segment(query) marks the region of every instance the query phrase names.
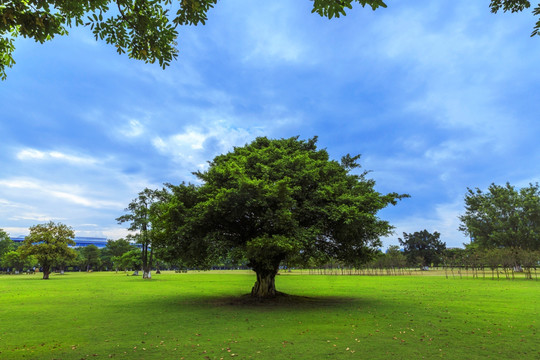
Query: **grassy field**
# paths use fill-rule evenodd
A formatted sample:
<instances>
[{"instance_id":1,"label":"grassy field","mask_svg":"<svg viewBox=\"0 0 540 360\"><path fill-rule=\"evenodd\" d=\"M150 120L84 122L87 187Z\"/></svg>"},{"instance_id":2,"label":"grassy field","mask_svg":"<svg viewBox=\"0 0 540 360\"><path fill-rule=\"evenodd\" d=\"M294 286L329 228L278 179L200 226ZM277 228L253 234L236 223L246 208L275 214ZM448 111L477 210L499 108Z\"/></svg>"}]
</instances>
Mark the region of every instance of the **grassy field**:
<instances>
[{"instance_id":1,"label":"grassy field","mask_svg":"<svg viewBox=\"0 0 540 360\"><path fill-rule=\"evenodd\" d=\"M540 282L520 280L447 279L443 276L334 276L287 274L279 275L276 281L278 290L294 295L272 302L251 302L245 295L254 283L254 274L247 272L190 272L186 274L163 273L148 281L121 273L69 273L65 275L54 275L46 282L37 275L0 276L0 359L263 359L434 359L539 359Z\"/></svg>"}]
</instances>

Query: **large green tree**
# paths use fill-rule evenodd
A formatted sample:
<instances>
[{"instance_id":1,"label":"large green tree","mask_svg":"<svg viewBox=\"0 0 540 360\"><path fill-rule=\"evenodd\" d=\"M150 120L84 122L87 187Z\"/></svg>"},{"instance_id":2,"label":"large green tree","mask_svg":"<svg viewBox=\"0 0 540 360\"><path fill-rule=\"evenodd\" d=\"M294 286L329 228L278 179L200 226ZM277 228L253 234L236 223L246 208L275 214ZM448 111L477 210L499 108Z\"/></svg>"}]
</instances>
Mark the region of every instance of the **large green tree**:
<instances>
[{"instance_id":1,"label":"large green tree","mask_svg":"<svg viewBox=\"0 0 540 360\"><path fill-rule=\"evenodd\" d=\"M426 230L410 233L403 233L403 238L398 238L400 244L404 249L404 253L407 257L411 265L419 265L422 267L429 266L433 263L436 267L441 261L446 248L446 244L440 240L440 233L436 232L431 233Z\"/></svg>"},{"instance_id":2,"label":"large green tree","mask_svg":"<svg viewBox=\"0 0 540 360\"><path fill-rule=\"evenodd\" d=\"M164 68L178 55L177 42L178 26L205 24L209 10L217 4L217 0L88 0L82 1L60 0L10 0L0 2L0 78L6 79L5 69L14 65L13 52L15 48L15 39L22 36L42 43L52 39L57 35L68 35L68 29L74 26L85 26L90 28L96 39L103 40L114 46L119 54L127 53L129 57L149 63L157 62ZM380 7L387 7L383 0L312 0L313 4L312 12L329 19L346 15L346 9L352 9L353 3L357 3L364 7L369 6L374 10ZM492 12L504 11L519 12L531 6L530 1L520 0L491 0L490 7ZM532 35L537 35L540 28L540 19L534 28ZM534 15L540 15L540 4L533 11Z\"/></svg>"},{"instance_id":3,"label":"large green tree","mask_svg":"<svg viewBox=\"0 0 540 360\"><path fill-rule=\"evenodd\" d=\"M326 150L316 148L317 137L304 141L297 138L274 140L261 137L246 146L234 148L232 152L215 157L206 171L194 173L203 184L171 186L169 198L157 204L162 222L156 222L156 245L168 248L170 257L178 257L189 266L208 266L225 257L245 258L258 277L251 292L254 297L271 297L276 295L275 277L282 262L290 264L323 258L338 260L351 265L367 260L381 244L380 237L391 234L393 227L377 216L378 211L406 196L395 193L381 194L374 190L375 181L366 178L367 172L358 171L358 156L343 156L341 163L330 159Z\"/></svg>"},{"instance_id":4,"label":"large green tree","mask_svg":"<svg viewBox=\"0 0 540 360\"><path fill-rule=\"evenodd\" d=\"M27 235L19 249L24 256L35 256L43 270L43 279L49 279L51 267L71 260L76 258L77 254L74 249L70 248L69 245L73 246L76 244L74 240L75 234L72 228L62 223L57 223L51 222L36 225L29 228L31 234Z\"/></svg>"},{"instance_id":5,"label":"large green tree","mask_svg":"<svg viewBox=\"0 0 540 360\"><path fill-rule=\"evenodd\" d=\"M465 214L460 216L461 224L459 229L469 236L474 244L482 248L493 248L512 247L530 250L540 250L540 189L538 184L518 189L508 183L504 186L491 184L486 192L478 188L474 189L468 189L465 198Z\"/></svg>"}]
</instances>

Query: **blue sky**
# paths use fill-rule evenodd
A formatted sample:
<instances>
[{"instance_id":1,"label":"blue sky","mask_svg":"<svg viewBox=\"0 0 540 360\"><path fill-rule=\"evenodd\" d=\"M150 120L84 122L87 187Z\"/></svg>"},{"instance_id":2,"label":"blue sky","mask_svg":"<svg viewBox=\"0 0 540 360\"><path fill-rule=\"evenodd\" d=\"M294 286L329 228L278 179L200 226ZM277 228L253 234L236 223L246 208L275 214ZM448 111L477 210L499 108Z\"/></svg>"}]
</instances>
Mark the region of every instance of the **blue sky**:
<instances>
[{"instance_id":1,"label":"blue sky","mask_svg":"<svg viewBox=\"0 0 540 360\"><path fill-rule=\"evenodd\" d=\"M123 237L127 231L114 221L143 187L158 188L165 182L194 181L191 172L201 168L216 155L245 144L258 136L319 138L319 144L336 159L347 153L362 154L361 164L377 182L377 191L407 193L412 196L379 214L395 226L397 235L384 239L385 247L396 242L402 232L439 231L447 246L459 246L468 240L457 229L467 187L486 188L491 183L525 186L540 179L540 149L538 145L540 104L538 61L540 57L540 38L528 37L536 20L530 13L491 15L487 2L457 1L388 1L388 8L374 11L356 6L344 18L328 20L311 13L311 1L274 0L270 2L230 0L218 3L205 26L181 28L179 40L180 56L167 70L118 55L112 46L96 41L86 28L73 29L69 37L59 37L43 45L22 39L17 41L16 64L0 87L0 226L14 236L27 234L29 226L51 220L71 225L79 236Z\"/></svg>"}]
</instances>

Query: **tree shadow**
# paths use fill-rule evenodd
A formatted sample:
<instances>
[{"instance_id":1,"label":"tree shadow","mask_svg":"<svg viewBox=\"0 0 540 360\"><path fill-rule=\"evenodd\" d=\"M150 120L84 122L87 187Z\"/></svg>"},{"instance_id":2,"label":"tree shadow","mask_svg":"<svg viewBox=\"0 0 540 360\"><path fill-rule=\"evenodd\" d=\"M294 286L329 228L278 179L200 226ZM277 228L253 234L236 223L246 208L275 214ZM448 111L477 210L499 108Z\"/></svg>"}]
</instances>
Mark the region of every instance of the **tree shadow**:
<instances>
[{"instance_id":1,"label":"tree shadow","mask_svg":"<svg viewBox=\"0 0 540 360\"><path fill-rule=\"evenodd\" d=\"M359 299L343 297L316 297L304 296L282 293L278 293L276 296L268 298L262 298L252 297L251 294L245 294L240 296L218 297L212 299L211 304L218 306L245 307L293 307L297 306L304 307L324 307L333 306L340 304L353 302Z\"/></svg>"},{"instance_id":2,"label":"tree shadow","mask_svg":"<svg viewBox=\"0 0 540 360\"><path fill-rule=\"evenodd\" d=\"M270 298L253 298L251 294L237 295L193 296L185 297L179 296L155 299L151 300L157 304L174 307L181 309L186 306L201 307L212 309L227 308L239 310L244 309L266 311L289 309L292 310L303 310L331 308L337 308L345 306L364 307L368 307L380 305L380 301L375 302L373 299L367 299L355 297L331 296L306 296L286 294L281 293L277 296Z\"/></svg>"}]
</instances>

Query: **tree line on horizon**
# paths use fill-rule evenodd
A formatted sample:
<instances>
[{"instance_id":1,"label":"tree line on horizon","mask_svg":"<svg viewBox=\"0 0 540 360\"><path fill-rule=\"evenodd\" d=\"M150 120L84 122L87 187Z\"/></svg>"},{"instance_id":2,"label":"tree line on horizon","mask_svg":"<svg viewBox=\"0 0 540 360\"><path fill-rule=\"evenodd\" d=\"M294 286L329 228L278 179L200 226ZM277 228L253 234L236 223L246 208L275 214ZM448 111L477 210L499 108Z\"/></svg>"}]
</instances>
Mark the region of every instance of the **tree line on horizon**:
<instances>
[{"instance_id":1,"label":"tree line on horizon","mask_svg":"<svg viewBox=\"0 0 540 360\"><path fill-rule=\"evenodd\" d=\"M0 229L0 270L13 274L33 271L41 269L46 280L52 271L63 273L65 271L119 271L138 270L141 266L141 250L133 243L133 239L129 238L125 239L109 240L104 248L100 248L92 244L81 247L74 247L75 243L70 241L73 237L68 231L68 237L61 237L58 233L54 234L56 228L70 228L60 223L49 222L45 224L40 224L30 228L31 235L30 239L31 245L16 243L12 241L6 232ZM158 270L161 265L166 268L172 266L157 259L156 265ZM49 239L44 239L43 232L51 232L53 236Z\"/></svg>"}]
</instances>

